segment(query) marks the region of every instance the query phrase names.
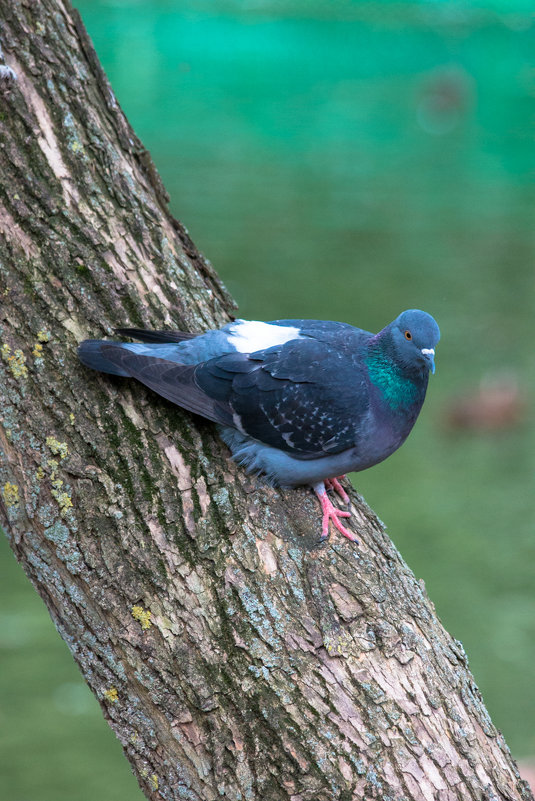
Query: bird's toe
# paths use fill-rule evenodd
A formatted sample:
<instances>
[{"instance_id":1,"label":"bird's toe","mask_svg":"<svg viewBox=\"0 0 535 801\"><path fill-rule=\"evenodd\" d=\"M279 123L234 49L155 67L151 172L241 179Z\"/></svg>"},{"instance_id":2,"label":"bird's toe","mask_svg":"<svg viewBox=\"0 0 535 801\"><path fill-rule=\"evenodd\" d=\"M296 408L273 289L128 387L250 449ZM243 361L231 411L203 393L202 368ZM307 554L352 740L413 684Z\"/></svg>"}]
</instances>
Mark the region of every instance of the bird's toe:
<instances>
[{"instance_id":1,"label":"bird's toe","mask_svg":"<svg viewBox=\"0 0 535 801\"><path fill-rule=\"evenodd\" d=\"M342 524L340 518L348 518L351 516L350 512L337 509L328 497L325 487L325 483L315 484L313 488L320 502L322 511L322 531L321 540L324 540L329 535L329 525L331 521L337 530L347 538L353 542L359 542L354 534ZM330 481L332 485L332 478Z\"/></svg>"}]
</instances>

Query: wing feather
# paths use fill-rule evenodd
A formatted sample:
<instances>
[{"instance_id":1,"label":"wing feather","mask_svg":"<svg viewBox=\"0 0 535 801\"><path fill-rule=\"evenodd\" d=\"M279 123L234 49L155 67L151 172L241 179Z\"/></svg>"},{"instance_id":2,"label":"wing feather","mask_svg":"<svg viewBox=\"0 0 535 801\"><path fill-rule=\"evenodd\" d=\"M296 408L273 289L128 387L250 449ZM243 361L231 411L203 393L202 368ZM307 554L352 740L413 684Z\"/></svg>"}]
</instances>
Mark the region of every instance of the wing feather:
<instances>
[{"instance_id":1,"label":"wing feather","mask_svg":"<svg viewBox=\"0 0 535 801\"><path fill-rule=\"evenodd\" d=\"M355 444L358 427L368 410L369 400L365 378L357 360L325 342L319 342L311 338L303 338L250 354L230 354L208 361L197 367L194 380L209 394L213 396L221 376L228 374L226 398L233 412L239 416L243 430L251 436L267 444L306 459L312 454L319 456L339 452Z\"/></svg>"},{"instance_id":2,"label":"wing feather","mask_svg":"<svg viewBox=\"0 0 535 801\"><path fill-rule=\"evenodd\" d=\"M127 372L132 377L136 379L168 400L190 411L203 416L219 424L234 426L232 411L228 405L208 395L194 383L196 365L182 365L160 358L137 354L116 345L104 345L102 349L103 354L112 362Z\"/></svg>"},{"instance_id":3,"label":"wing feather","mask_svg":"<svg viewBox=\"0 0 535 801\"><path fill-rule=\"evenodd\" d=\"M127 336L144 342L159 343L167 343L180 342L194 338L200 335L199 333L194 333L178 331L142 329L134 328L117 328L114 332L121 336Z\"/></svg>"}]
</instances>

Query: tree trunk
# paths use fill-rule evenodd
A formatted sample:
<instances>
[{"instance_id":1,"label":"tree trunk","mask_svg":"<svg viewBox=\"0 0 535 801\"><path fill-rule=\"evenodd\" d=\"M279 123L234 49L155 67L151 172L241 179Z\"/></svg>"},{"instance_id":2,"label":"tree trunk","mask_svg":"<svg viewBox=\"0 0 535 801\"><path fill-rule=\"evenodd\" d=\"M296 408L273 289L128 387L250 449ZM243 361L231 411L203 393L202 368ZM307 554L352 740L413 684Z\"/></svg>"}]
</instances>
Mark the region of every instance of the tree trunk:
<instances>
[{"instance_id":1,"label":"tree trunk","mask_svg":"<svg viewBox=\"0 0 535 801\"><path fill-rule=\"evenodd\" d=\"M123 116L79 18L66 0L0 1L5 60L15 73L0 69L0 188L3 204L0 210L0 491L3 522L14 551L43 600L121 743L145 794L152 799L211 801L220 797L275 801L400 799L531 799L503 740L491 722L469 671L463 648L444 631L423 588L403 562L375 516L354 492L353 519L361 541L358 547L336 534L320 545L318 505L309 490L276 491L247 476L231 462L212 425L183 412L137 384L92 373L78 365L76 347L81 338L111 335L115 325L200 330L227 322L234 305L216 275L166 208L167 197L152 162Z\"/></svg>"}]
</instances>

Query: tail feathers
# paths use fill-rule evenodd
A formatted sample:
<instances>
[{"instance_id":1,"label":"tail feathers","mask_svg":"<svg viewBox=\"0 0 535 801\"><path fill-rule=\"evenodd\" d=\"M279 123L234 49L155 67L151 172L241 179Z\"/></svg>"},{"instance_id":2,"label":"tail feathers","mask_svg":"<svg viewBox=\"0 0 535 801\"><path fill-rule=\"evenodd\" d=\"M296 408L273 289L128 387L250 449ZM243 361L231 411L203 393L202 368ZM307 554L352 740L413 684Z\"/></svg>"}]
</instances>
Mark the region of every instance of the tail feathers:
<instances>
[{"instance_id":1,"label":"tail feathers","mask_svg":"<svg viewBox=\"0 0 535 801\"><path fill-rule=\"evenodd\" d=\"M95 370L118 376L129 376L129 373L122 368L116 365L102 354L102 345L111 345L110 341L96 340L85 340L78 346L78 355L81 362L86 366Z\"/></svg>"},{"instance_id":2,"label":"tail feathers","mask_svg":"<svg viewBox=\"0 0 535 801\"><path fill-rule=\"evenodd\" d=\"M152 330L132 328L119 328L114 331L121 336L128 336L144 342L159 343L165 343L180 342L197 337L200 333L192 333L179 331L161 330Z\"/></svg>"}]
</instances>

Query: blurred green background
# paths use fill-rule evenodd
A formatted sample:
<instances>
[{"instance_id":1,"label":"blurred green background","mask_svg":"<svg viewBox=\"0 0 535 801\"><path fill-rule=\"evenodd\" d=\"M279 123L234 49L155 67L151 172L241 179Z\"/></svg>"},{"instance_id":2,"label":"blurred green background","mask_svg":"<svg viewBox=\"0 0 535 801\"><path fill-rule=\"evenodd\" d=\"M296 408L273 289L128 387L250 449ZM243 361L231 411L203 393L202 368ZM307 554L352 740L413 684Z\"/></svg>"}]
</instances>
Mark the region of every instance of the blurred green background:
<instances>
[{"instance_id":1,"label":"blurred green background","mask_svg":"<svg viewBox=\"0 0 535 801\"><path fill-rule=\"evenodd\" d=\"M422 577L447 629L463 642L486 703L517 757L535 755L535 552L533 483L535 444L532 403L535 382L533 348L535 224L535 20L529 0L362 2L346 0L78 0L78 6L121 105L153 156L171 196L171 207L224 279L247 318L310 317L344 320L376 332L405 308L421 307L434 315L443 329L436 370L421 418L406 445L387 462L353 478L418 577ZM0 546L0 770L3 797L12 801L131 801L142 797L115 740L36 595L17 566L3 537ZM484 401L476 395L482 382Z\"/></svg>"}]
</instances>

